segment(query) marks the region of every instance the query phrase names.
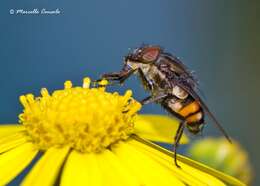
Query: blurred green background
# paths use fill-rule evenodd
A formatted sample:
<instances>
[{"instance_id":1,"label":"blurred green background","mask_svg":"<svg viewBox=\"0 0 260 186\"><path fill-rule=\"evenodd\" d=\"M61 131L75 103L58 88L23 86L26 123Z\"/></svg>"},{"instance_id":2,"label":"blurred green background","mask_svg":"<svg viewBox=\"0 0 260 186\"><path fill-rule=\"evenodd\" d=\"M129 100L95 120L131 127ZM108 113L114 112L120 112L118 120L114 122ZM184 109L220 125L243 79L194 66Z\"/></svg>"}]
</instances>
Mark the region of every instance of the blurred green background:
<instances>
[{"instance_id":1,"label":"blurred green background","mask_svg":"<svg viewBox=\"0 0 260 186\"><path fill-rule=\"evenodd\" d=\"M260 44L259 1L221 0L217 1L197 0L199 1L147 0L141 1L135 0L97 1L35 1L31 0L15 1L3 0L0 7L0 83L1 87L0 96L0 123L17 123L17 116L22 110L18 100L19 95L30 92L38 95L41 87L47 87L51 90L62 87L65 80L70 79L77 85L81 85L81 80L85 75L97 80L102 73L120 70L123 56L128 53L128 48L138 47L141 43L158 44L177 56L191 69L195 70L200 81L201 88L206 96L206 102L232 138L238 140L248 151L256 173L260 171L260 151L259 147L260 135L259 109L260 81ZM58 15L10 15L10 9L34 10L33 8L54 10L57 8L62 12ZM134 97L140 100L147 95L134 76L123 87L111 89L123 91L128 88L134 89ZM141 112L166 114L159 106L151 104L144 107ZM204 136L221 134L209 123L204 132ZM260 185L260 180L256 175L254 185ZM196 139L201 137L191 137Z\"/></svg>"}]
</instances>

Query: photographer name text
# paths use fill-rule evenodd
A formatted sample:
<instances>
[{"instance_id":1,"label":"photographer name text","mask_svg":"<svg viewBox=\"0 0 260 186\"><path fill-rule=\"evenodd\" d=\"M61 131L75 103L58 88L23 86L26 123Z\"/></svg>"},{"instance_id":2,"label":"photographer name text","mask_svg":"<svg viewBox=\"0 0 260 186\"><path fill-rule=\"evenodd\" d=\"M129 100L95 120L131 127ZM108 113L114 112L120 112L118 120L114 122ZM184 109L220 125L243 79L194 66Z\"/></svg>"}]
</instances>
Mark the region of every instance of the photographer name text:
<instances>
[{"instance_id":1,"label":"photographer name text","mask_svg":"<svg viewBox=\"0 0 260 186\"><path fill-rule=\"evenodd\" d=\"M58 9L48 9L44 8L40 9L36 8L31 10L19 9L10 9L10 14L15 15L57 15L61 14L61 10L57 8Z\"/></svg>"}]
</instances>

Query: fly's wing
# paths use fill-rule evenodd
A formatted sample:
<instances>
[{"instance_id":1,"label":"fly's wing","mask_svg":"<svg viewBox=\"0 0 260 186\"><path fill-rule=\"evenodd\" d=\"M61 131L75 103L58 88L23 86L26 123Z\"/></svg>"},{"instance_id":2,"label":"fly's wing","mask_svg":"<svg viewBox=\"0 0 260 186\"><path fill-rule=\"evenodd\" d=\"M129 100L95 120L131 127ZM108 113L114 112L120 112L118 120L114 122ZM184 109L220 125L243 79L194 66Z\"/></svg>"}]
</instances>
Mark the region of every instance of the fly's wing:
<instances>
[{"instance_id":1,"label":"fly's wing","mask_svg":"<svg viewBox=\"0 0 260 186\"><path fill-rule=\"evenodd\" d=\"M161 62L165 65L167 64L168 65L166 68L174 73L176 73L181 79L185 79L190 85L191 86L195 89L199 88L198 87L198 81L194 75L194 73L189 70L178 58L168 53L163 53L161 56L163 57Z\"/></svg>"},{"instance_id":2,"label":"fly's wing","mask_svg":"<svg viewBox=\"0 0 260 186\"><path fill-rule=\"evenodd\" d=\"M178 86L184 90L196 100L198 101L203 109L207 114L213 121L214 123L219 129L227 139L227 140L231 142L231 140L223 128L219 123L212 113L210 112L208 107L207 106L203 101L195 90L200 90L196 87L198 87L198 83L191 72L188 69L179 59L175 57L170 54L165 53L162 55L164 59L160 62L162 66L162 70L164 67L167 73L168 70L168 74L173 74L168 76L172 81L173 85L177 85Z\"/></svg>"},{"instance_id":3,"label":"fly's wing","mask_svg":"<svg viewBox=\"0 0 260 186\"><path fill-rule=\"evenodd\" d=\"M223 134L230 143L231 141L231 140L228 135L224 129L217 120L214 116L210 111L208 107L207 106L196 92L187 82L182 82L184 81L178 82L178 81L176 82L177 86L178 86L187 92L197 101L199 102L201 106L208 115L213 121L214 123Z\"/></svg>"},{"instance_id":4,"label":"fly's wing","mask_svg":"<svg viewBox=\"0 0 260 186\"><path fill-rule=\"evenodd\" d=\"M170 72L168 76L170 79L175 78L175 74L174 76L175 72L179 78L185 80L194 90L198 91L200 95L204 98L205 98L205 94L203 92L199 87L199 83L193 71L188 70L188 68L176 57L168 53L164 53L160 56L162 56L161 60L158 62L164 67L160 67L160 69L164 69L164 73L167 73L167 71L171 71Z\"/></svg>"}]
</instances>

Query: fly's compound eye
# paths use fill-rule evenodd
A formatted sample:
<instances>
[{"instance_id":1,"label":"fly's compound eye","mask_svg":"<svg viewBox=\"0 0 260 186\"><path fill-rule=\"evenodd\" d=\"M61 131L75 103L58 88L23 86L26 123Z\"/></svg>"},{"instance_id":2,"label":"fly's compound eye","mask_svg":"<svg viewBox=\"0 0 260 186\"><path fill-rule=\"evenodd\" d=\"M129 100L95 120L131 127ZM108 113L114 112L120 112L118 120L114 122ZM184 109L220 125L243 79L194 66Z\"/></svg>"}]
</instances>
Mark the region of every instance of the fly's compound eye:
<instances>
[{"instance_id":1,"label":"fly's compound eye","mask_svg":"<svg viewBox=\"0 0 260 186\"><path fill-rule=\"evenodd\" d=\"M158 47L151 47L144 49L144 51L142 53L142 59L147 62L151 62L156 60L158 57L160 53L160 48Z\"/></svg>"}]
</instances>

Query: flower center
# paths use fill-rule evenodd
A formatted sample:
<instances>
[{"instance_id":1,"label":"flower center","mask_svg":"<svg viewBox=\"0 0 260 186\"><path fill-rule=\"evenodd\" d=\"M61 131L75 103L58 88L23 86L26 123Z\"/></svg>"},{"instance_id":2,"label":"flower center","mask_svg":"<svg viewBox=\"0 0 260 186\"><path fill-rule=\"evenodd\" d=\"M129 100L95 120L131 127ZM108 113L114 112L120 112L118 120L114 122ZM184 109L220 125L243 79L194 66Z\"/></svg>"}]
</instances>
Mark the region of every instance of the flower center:
<instances>
[{"instance_id":1,"label":"flower center","mask_svg":"<svg viewBox=\"0 0 260 186\"><path fill-rule=\"evenodd\" d=\"M24 108L23 113L19 115L20 122L24 125L33 142L41 149L45 150L53 146L63 146L68 145L72 148L82 152L97 152L101 151L117 141L127 139L131 133L133 128L133 121L137 111L141 109L141 104L136 101L132 98L132 92L129 90L122 96L117 93L109 93L105 91L106 81L104 80L99 83L101 86L97 88L90 88L90 78L84 78L82 87L72 87L72 83L69 81L64 82L64 89L54 91L51 96L46 89L41 89L41 96L36 98L31 94L24 95L19 98Z\"/></svg>"}]
</instances>

